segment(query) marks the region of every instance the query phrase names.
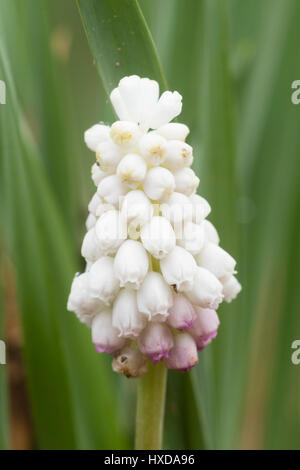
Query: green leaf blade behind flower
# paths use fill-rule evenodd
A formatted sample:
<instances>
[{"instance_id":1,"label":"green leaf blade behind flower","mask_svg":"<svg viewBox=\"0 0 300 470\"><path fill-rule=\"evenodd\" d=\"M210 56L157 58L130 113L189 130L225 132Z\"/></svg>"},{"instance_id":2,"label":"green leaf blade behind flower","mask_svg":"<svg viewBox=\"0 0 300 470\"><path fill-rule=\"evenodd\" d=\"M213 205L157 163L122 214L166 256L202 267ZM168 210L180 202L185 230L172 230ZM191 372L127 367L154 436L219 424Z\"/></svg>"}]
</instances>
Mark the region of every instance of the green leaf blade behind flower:
<instances>
[{"instance_id":1,"label":"green leaf blade behind flower","mask_svg":"<svg viewBox=\"0 0 300 470\"><path fill-rule=\"evenodd\" d=\"M78 322L74 315L66 311L66 304L72 278L76 269L69 238L62 221L62 217L47 179L17 100L13 79L10 73L6 54L1 42L0 68L2 76L9 85L6 108L1 107L1 190L4 197L1 209L1 218L5 223L2 228L7 250L14 263L25 345L24 349L29 391L38 447L45 449L85 449L108 448L112 442L118 448L124 447L126 441L117 417L116 397L112 392L114 384L109 362L95 354L88 330Z\"/></svg>"},{"instance_id":2,"label":"green leaf blade behind flower","mask_svg":"<svg viewBox=\"0 0 300 470\"><path fill-rule=\"evenodd\" d=\"M94 0L77 0L78 5L86 32L95 61L106 91L108 95L117 84L122 77L135 74L157 80L164 91L166 83L154 44L143 16L136 0L104 0L100 1Z\"/></svg>"}]
</instances>

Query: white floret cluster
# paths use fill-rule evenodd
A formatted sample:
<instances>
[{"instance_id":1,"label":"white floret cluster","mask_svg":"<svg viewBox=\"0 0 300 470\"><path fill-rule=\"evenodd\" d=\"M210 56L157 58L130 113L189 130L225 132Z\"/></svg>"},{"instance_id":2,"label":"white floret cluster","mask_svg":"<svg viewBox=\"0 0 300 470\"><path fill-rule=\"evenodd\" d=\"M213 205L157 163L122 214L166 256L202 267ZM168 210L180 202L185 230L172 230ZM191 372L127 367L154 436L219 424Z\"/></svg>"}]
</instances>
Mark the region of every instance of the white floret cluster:
<instances>
[{"instance_id":1,"label":"white floret cluster","mask_svg":"<svg viewBox=\"0 0 300 470\"><path fill-rule=\"evenodd\" d=\"M235 276L236 261L219 246L219 236L213 224L206 219L211 210L209 203L196 193L200 180L191 168L193 161L193 148L185 142L189 131L187 125L169 122L181 113L181 95L177 92L164 92L159 98L159 88L156 81L136 76L124 77L109 96L119 119L111 125L96 124L85 132L85 141L89 149L96 153L96 162L92 167L92 179L97 189L88 206L89 213L86 223L87 232L83 240L81 252L86 261L86 271L74 277L68 302L68 309L76 313L79 319L91 328L93 342L97 351L113 354L113 369L130 377L139 377L146 372L148 358L154 362L165 360L166 367L184 371L198 363L198 351L208 345L217 334L219 320L216 310L222 301L231 302L242 289Z\"/></svg>"}]
</instances>

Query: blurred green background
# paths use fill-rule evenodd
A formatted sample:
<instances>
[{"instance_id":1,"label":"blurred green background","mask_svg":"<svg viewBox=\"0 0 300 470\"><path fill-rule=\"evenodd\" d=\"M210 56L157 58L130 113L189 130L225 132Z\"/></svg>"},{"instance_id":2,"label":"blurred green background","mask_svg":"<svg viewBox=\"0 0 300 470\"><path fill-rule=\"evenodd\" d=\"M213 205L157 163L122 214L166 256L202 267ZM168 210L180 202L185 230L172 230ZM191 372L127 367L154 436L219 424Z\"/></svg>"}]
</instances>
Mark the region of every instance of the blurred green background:
<instances>
[{"instance_id":1,"label":"blurred green background","mask_svg":"<svg viewBox=\"0 0 300 470\"><path fill-rule=\"evenodd\" d=\"M6 105L0 105L0 215L1 271L0 294L0 338L6 341L7 365L0 365L0 448L83 449L129 449L133 447L136 383L112 373L109 358L97 355L93 349L88 329L66 310L66 301L73 273L83 267L80 251L88 202L94 191L89 175L94 156L83 145L83 131L98 121L112 122L113 114L104 89L109 90L124 73L161 74L147 27L151 33L169 88L183 94L183 110L180 121L189 125L191 132L188 140L195 148L194 168L200 178L200 194L208 198L213 208L211 218L219 230L222 246L238 260L239 277L244 289L236 301L220 309L221 326L217 340L200 355L199 366L187 374L169 373L164 444L165 449L300 449L300 367L291 362L291 343L300 337L300 216L300 107L291 103L291 83L300 78L299 32L300 0L140 0L139 5L133 0L81 0L87 7L99 8L100 16L90 38L93 50L100 49L93 60L75 0L0 0L0 79L6 82ZM96 62L102 76L103 87L97 71ZM113 51L109 49L119 44L120 51Z\"/></svg>"}]
</instances>

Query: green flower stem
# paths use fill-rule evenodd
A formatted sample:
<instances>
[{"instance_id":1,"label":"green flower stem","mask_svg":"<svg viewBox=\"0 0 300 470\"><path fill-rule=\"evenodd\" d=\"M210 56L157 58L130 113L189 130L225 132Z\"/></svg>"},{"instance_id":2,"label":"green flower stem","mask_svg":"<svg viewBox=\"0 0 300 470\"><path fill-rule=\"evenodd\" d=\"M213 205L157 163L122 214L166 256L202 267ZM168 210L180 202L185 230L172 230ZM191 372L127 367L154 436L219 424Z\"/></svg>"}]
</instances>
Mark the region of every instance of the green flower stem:
<instances>
[{"instance_id":1,"label":"green flower stem","mask_svg":"<svg viewBox=\"0 0 300 470\"><path fill-rule=\"evenodd\" d=\"M139 379L137 407L136 426L136 442L135 446L137 450L158 450L162 448L162 441L165 403L165 399L167 376L167 370L164 363L160 362L157 365L149 364L148 372L143 377Z\"/></svg>"}]
</instances>

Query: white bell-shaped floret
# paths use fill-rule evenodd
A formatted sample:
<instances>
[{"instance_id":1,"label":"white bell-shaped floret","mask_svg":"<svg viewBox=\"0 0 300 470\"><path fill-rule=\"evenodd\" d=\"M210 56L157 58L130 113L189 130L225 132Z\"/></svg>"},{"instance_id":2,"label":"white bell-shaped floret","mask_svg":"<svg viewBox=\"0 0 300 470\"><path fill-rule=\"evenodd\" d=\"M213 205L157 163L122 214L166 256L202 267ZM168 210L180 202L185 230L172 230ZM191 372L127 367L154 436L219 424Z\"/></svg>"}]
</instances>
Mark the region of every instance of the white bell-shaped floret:
<instances>
[{"instance_id":1,"label":"white bell-shaped floret","mask_svg":"<svg viewBox=\"0 0 300 470\"><path fill-rule=\"evenodd\" d=\"M131 289L121 289L113 305L113 319L112 323L115 328L119 331L119 336L132 339L136 338L145 327L147 322L146 317L139 312L137 305L136 292Z\"/></svg>"},{"instance_id":2,"label":"white bell-shaped floret","mask_svg":"<svg viewBox=\"0 0 300 470\"><path fill-rule=\"evenodd\" d=\"M126 240L119 248L114 261L114 268L115 276L119 279L121 287L130 287L138 290L148 272L149 264L148 256L143 246L140 242L133 240Z\"/></svg>"},{"instance_id":3,"label":"white bell-shaped floret","mask_svg":"<svg viewBox=\"0 0 300 470\"><path fill-rule=\"evenodd\" d=\"M180 123L167 123L158 128L155 132L159 134L168 140L178 140L185 141L185 140L189 133L190 132L188 127L184 124Z\"/></svg>"},{"instance_id":4,"label":"white bell-shaped floret","mask_svg":"<svg viewBox=\"0 0 300 470\"><path fill-rule=\"evenodd\" d=\"M139 155L132 153L133 154L128 154L123 157L119 164L117 168L117 173L122 183L126 184L129 188L134 189L138 187L144 180L146 175L147 170L147 166L145 160Z\"/></svg>"},{"instance_id":5,"label":"white bell-shaped floret","mask_svg":"<svg viewBox=\"0 0 300 470\"><path fill-rule=\"evenodd\" d=\"M96 261L91 267L89 274L89 286L91 295L103 301L106 305L110 305L115 298L119 291L120 287L119 281L115 275L114 270L114 261L112 257L105 256Z\"/></svg>"},{"instance_id":6,"label":"white bell-shaped floret","mask_svg":"<svg viewBox=\"0 0 300 470\"><path fill-rule=\"evenodd\" d=\"M154 167L148 171L145 180L143 184L143 188L146 194L150 199L155 200L159 200L172 194L174 190L175 186L175 182L173 174L165 168L159 167Z\"/></svg>"},{"instance_id":7,"label":"white bell-shaped floret","mask_svg":"<svg viewBox=\"0 0 300 470\"><path fill-rule=\"evenodd\" d=\"M115 254L118 249L127 236L126 231L126 227L123 222L119 212L115 210L111 210L104 213L99 219L96 224L95 229L98 240L98 244L100 248L103 255L111 255Z\"/></svg>"},{"instance_id":8,"label":"white bell-shaped floret","mask_svg":"<svg viewBox=\"0 0 300 470\"><path fill-rule=\"evenodd\" d=\"M168 315L168 311L173 302L172 291L160 273L151 271L147 275L137 293L137 300L138 310L142 313L147 316L149 321L152 320L164 321Z\"/></svg>"},{"instance_id":9,"label":"white bell-shaped floret","mask_svg":"<svg viewBox=\"0 0 300 470\"><path fill-rule=\"evenodd\" d=\"M141 232L141 239L144 246L155 258L160 259L164 257L173 250L176 244L176 239L174 231L170 223L166 218L158 216L154 216L147 224L142 227Z\"/></svg>"},{"instance_id":10,"label":"white bell-shaped floret","mask_svg":"<svg viewBox=\"0 0 300 470\"><path fill-rule=\"evenodd\" d=\"M174 246L176 247L165 257L160 261L160 267L164 278L169 285L175 286L178 291L183 291L190 288L193 284L195 271L197 267L194 257L187 251L183 248L178 246Z\"/></svg>"},{"instance_id":11,"label":"white bell-shaped floret","mask_svg":"<svg viewBox=\"0 0 300 470\"><path fill-rule=\"evenodd\" d=\"M196 305L204 308L208 308L216 310L223 299L223 295L222 293L223 287L221 283L211 272L204 268L200 267L196 267L194 279L191 289L188 289L185 293L191 302Z\"/></svg>"},{"instance_id":12,"label":"white bell-shaped floret","mask_svg":"<svg viewBox=\"0 0 300 470\"><path fill-rule=\"evenodd\" d=\"M198 187L200 181L199 179L191 168L182 168L174 173L175 183L175 190L178 192L185 194L186 196L190 196L195 193Z\"/></svg>"},{"instance_id":13,"label":"white bell-shaped floret","mask_svg":"<svg viewBox=\"0 0 300 470\"><path fill-rule=\"evenodd\" d=\"M96 152L97 148L100 143L109 139L109 137L110 127L102 124L96 124L84 132L84 139L86 144L89 149L95 152Z\"/></svg>"},{"instance_id":14,"label":"white bell-shaped floret","mask_svg":"<svg viewBox=\"0 0 300 470\"><path fill-rule=\"evenodd\" d=\"M119 175L111 175L104 178L100 183L97 190L98 194L105 202L113 205L119 208L119 203L121 198L127 193L128 187L120 181Z\"/></svg>"}]
</instances>

